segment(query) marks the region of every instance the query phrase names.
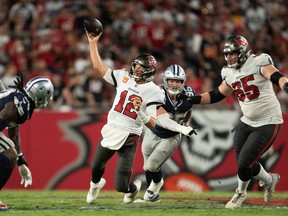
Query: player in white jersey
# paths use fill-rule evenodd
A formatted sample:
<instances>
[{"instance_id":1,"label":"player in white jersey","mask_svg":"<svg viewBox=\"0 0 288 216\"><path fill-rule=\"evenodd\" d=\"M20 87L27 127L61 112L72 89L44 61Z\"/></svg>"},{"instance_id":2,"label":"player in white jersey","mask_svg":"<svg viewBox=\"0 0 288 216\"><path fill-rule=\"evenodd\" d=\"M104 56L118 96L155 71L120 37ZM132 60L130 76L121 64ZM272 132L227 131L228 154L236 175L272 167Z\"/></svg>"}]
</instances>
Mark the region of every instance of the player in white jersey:
<instances>
[{"instance_id":1,"label":"player in white jersey","mask_svg":"<svg viewBox=\"0 0 288 216\"><path fill-rule=\"evenodd\" d=\"M239 208L247 196L247 188L252 178L253 177L259 181L260 186L265 186L264 201L268 203L271 199L275 188L280 179L280 175L267 173L258 160L272 145L276 138L281 128L283 121L280 105L273 90L273 84L277 85L288 94L288 78L281 74L273 64L271 57L267 54L255 55L248 48L248 42L243 36L233 35L226 39L224 46L223 52L227 65L223 68L221 73L223 81L217 89L197 96L187 98L184 94L181 96L194 104L207 104L219 102L229 95L233 92L238 99L243 115L239 124L235 129L234 147L238 169L238 186L232 199L227 203L225 207L230 209Z\"/></svg>"},{"instance_id":2,"label":"player in white jersey","mask_svg":"<svg viewBox=\"0 0 288 216\"><path fill-rule=\"evenodd\" d=\"M116 94L113 105L109 112L107 124L102 128L101 133L103 138L97 147L95 156L92 162L92 178L86 200L90 204L95 202L100 191L107 181L102 177L104 173L106 164L117 151L118 155L118 160L115 173L114 186L117 191L125 193L124 199L124 203L131 203L135 198L141 187L141 180L136 180L131 183L132 169L138 139L142 132L144 124L150 128L155 127L157 117L157 123L171 130L176 131L188 136L193 135L193 128L181 125L170 119L168 114L162 106L164 103L164 92L156 85L152 82L156 69L157 64L155 58L149 54L141 54L132 62L130 70L112 70L102 63L101 59L98 52L97 43L101 35L94 37L87 32L87 36L90 46L90 53L93 66L96 72L108 82L116 87Z\"/></svg>"}]
</instances>

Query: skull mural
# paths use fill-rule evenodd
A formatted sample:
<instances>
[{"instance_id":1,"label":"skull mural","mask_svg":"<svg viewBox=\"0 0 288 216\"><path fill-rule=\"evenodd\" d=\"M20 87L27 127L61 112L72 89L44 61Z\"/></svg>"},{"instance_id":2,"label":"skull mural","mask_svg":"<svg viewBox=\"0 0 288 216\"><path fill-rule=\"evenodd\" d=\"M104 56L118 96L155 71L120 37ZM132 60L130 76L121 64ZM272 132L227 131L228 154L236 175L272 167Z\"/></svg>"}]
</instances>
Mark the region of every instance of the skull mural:
<instances>
[{"instance_id":1,"label":"skull mural","mask_svg":"<svg viewBox=\"0 0 288 216\"><path fill-rule=\"evenodd\" d=\"M239 113L234 111L229 112L225 111L225 115L221 114L221 111L205 110L200 111L196 110L193 113L193 125L197 125L197 131L198 135L192 137L192 139L183 138L182 142L180 146L184 161L185 161L187 170L192 172L198 175L204 175L212 169L220 164L225 156L228 150L232 149L233 143L233 133L231 133L231 129L233 129L237 123L239 119Z\"/></svg>"}]
</instances>

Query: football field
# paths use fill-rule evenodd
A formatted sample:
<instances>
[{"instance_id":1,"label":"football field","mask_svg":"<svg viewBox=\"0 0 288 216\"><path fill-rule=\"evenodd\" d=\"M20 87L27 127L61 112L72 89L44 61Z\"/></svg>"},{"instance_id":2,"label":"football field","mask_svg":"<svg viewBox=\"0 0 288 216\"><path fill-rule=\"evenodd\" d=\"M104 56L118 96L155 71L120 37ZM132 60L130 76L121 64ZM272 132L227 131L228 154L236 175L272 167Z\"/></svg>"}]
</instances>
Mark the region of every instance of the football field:
<instances>
[{"instance_id":1,"label":"football field","mask_svg":"<svg viewBox=\"0 0 288 216\"><path fill-rule=\"evenodd\" d=\"M63 216L73 215L77 216L96 215L106 216L119 215L131 215L135 216L150 215L156 216L165 215L175 215L179 216L190 215L219 215L223 216L230 215L236 216L241 215L261 216L266 215L288 216L288 193L276 193L270 203L264 203L263 198L263 192L249 192L247 200L243 204L241 209L231 210L224 208L225 204L232 196L234 192L211 192L207 193L177 192L161 192L161 202L155 203L139 203L123 204L123 194L113 191L101 191L96 203L91 205L86 203L86 191L46 191L24 190L4 190L0 191L0 200L8 206L11 210L4 212L0 212L1 215L11 215L32 216L36 215ZM138 198L143 197L144 191L142 191L138 194Z\"/></svg>"}]
</instances>

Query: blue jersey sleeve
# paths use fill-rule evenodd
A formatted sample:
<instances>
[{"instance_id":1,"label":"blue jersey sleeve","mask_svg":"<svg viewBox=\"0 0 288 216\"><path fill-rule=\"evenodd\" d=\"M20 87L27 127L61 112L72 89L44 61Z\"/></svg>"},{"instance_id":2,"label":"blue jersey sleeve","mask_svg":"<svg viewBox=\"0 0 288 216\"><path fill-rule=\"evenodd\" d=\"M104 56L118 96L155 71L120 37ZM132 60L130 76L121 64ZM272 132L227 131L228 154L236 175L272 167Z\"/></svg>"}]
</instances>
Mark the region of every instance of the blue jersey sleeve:
<instances>
[{"instance_id":1,"label":"blue jersey sleeve","mask_svg":"<svg viewBox=\"0 0 288 216\"><path fill-rule=\"evenodd\" d=\"M1 132L6 126L9 127L14 127L18 125L23 123L31 117L31 108L30 103L27 97L21 92L17 90L13 89L7 89L9 90L1 91L0 94L0 111L4 108L6 104L10 102L14 103L15 106L17 110L17 117L15 121L13 122L8 122L7 125L4 123L0 124Z\"/></svg>"}]
</instances>

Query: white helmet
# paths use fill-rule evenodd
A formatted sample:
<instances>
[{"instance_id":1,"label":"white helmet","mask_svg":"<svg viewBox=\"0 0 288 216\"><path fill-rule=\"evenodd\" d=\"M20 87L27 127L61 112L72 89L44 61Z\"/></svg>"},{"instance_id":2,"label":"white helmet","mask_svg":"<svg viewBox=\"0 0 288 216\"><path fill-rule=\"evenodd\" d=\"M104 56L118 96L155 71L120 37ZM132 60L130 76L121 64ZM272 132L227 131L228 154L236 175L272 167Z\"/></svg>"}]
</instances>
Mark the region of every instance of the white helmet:
<instances>
[{"instance_id":1,"label":"white helmet","mask_svg":"<svg viewBox=\"0 0 288 216\"><path fill-rule=\"evenodd\" d=\"M46 107L48 104L53 98L54 89L53 85L49 79L45 77L39 76L37 76L28 81L24 88L25 91L29 97L35 104L35 109L38 109Z\"/></svg>"},{"instance_id":2,"label":"white helmet","mask_svg":"<svg viewBox=\"0 0 288 216\"><path fill-rule=\"evenodd\" d=\"M186 79L186 74L184 70L181 66L174 64L175 65L171 65L165 70L164 75L164 86L165 88L169 93L170 94L175 96L180 93L183 89L185 85ZM168 85L168 80L181 80L182 82L180 86L176 88Z\"/></svg>"}]
</instances>

